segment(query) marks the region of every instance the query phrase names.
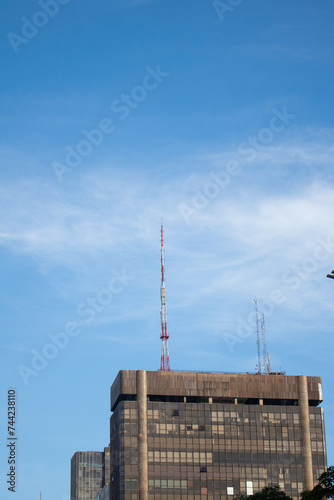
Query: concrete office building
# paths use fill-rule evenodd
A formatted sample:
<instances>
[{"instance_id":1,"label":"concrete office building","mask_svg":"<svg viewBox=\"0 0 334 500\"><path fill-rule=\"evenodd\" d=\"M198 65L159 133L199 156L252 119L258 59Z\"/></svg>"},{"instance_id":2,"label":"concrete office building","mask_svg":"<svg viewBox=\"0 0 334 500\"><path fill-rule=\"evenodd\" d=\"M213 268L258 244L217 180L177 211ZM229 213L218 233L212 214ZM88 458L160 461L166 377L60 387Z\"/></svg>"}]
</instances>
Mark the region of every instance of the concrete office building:
<instances>
[{"instance_id":1,"label":"concrete office building","mask_svg":"<svg viewBox=\"0 0 334 500\"><path fill-rule=\"evenodd\" d=\"M110 500L170 500L231 499L238 494L252 494L265 485L279 484L287 494L296 499L303 490L312 488L314 482L327 466L325 445L323 408L318 406L322 400L321 379L317 377L298 376L245 374L133 371L120 371L111 388L110 450L111 469Z\"/></svg>"},{"instance_id":2,"label":"concrete office building","mask_svg":"<svg viewBox=\"0 0 334 500\"><path fill-rule=\"evenodd\" d=\"M108 484L110 476L110 448L106 447L103 452L92 451L76 452L71 459L71 500L95 500L96 495L101 491L104 486Z\"/></svg>"}]
</instances>

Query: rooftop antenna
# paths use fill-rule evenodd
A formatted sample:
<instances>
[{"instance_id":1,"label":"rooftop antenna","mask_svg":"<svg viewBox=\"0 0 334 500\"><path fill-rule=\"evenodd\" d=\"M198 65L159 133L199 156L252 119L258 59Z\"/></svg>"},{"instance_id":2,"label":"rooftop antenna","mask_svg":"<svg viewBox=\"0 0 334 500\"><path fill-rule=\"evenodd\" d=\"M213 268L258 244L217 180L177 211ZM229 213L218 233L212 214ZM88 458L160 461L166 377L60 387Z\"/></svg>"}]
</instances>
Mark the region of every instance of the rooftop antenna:
<instances>
[{"instance_id":1,"label":"rooftop antenna","mask_svg":"<svg viewBox=\"0 0 334 500\"><path fill-rule=\"evenodd\" d=\"M271 369L269 352L267 352L265 325L264 313L263 312L259 315L257 299L253 299L253 303L255 304L255 325L258 359L258 363L256 367L257 373L262 374L271 374ZM261 338L260 335L260 328L261 330Z\"/></svg>"},{"instance_id":2,"label":"rooftop antenna","mask_svg":"<svg viewBox=\"0 0 334 500\"><path fill-rule=\"evenodd\" d=\"M253 303L255 304L255 324L256 340L257 346L258 362L256 368L258 373L261 374L262 372L262 363L261 356L260 341L259 322L258 306L257 299L253 299Z\"/></svg>"},{"instance_id":3,"label":"rooftop antenna","mask_svg":"<svg viewBox=\"0 0 334 500\"><path fill-rule=\"evenodd\" d=\"M169 336L167 330L167 316L166 299L165 276L164 250L163 226L161 223L161 273L162 277L161 286L161 334L160 338L162 341L160 371L170 371L170 365L168 345L168 340Z\"/></svg>"},{"instance_id":4,"label":"rooftop antenna","mask_svg":"<svg viewBox=\"0 0 334 500\"><path fill-rule=\"evenodd\" d=\"M267 373L270 374L271 372L271 364L269 352L267 354Z\"/></svg>"},{"instance_id":5,"label":"rooftop antenna","mask_svg":"<svg viewBox=\"0 0 334 500\"><path fill-rule=\"evenodd\" d=\"M268 353L267 350L266 340L265 325L264 314L263 311L260 318L260 322L262 334L262 362L263 372L267 374L271 372L269 351Z\"/></svg>"}]
</instances>

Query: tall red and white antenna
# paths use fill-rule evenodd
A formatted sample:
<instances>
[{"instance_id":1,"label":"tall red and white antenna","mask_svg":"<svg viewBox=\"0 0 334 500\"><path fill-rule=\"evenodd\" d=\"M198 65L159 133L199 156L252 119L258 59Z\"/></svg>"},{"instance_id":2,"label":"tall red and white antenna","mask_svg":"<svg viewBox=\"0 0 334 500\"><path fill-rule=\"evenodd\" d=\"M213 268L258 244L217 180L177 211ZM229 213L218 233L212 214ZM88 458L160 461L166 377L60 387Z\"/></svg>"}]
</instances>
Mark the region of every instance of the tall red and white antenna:
<instances>
[{"instance_id":1,"label":"tall red and white antenna","mask_svg":"<svg viewBox=\"0 0 334 500\"><path fill-rule=\"evenodd\" d=\"M160 371L170 371L170 365L168 345L168 340L169 336L167 330L167 318L166 297L165 278L164 255L163 227L161 224L161 272L162 276L161 287L161 334L160 338L162 341Z\"/></svg>"}]
</instances>

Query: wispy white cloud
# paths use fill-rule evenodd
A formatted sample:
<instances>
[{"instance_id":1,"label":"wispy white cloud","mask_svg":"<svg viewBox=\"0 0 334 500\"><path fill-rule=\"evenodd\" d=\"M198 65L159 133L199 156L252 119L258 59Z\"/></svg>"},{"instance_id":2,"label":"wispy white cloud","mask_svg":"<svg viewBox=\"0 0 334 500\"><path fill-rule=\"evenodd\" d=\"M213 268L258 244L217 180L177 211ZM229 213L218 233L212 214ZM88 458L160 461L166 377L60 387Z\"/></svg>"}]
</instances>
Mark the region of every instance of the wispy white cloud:
<instances>
[{"instance_id":1,"label":"wispy white cloud","mask_svg":"<svg viewBox=\"0 0 334 500\"><path fill-rule=\"evenodd\" d=\"M45 275L50 275L55 283L57 266L65 266L69 272L77 273L81 290L84 279L87 292L90 286L101 287L107 270L127 265L137 272L136 279L128 291L133 301L130 313L126 299L118 305L118 310L99 318L100 324L118 321L117 317L143 317L142 293L151 294L159 278L159 227L162 214L166 228L167 255L171 294L170 307L175 311L198 306L205 300L208 308L216 310L212 318L213 332L219 328L216 303L220 300L237 300L252 294L268 295L276 286L282 286L282 276L295 265L301 266L305 259L312 257L319 240L325 238L331 227L331 218L334 208L334 183L332 177L333 154L331 142L332 131L325 132L311 144L299 137L259 153L253 163L244 166L241 174L186 223L179 210L180 203L191 203L195 195L194 189L201 190L207 181L209 172L222 169L235 150L194 155L196 162L202 165L187 176L174 172L162 181L160 177L129 170L127 176L119 169L103 169L85 174L73 173L69 179L71 189L62 188L56 183L40 183L32 181L4 182L1 191L1 209L3 213L0 225L1 245L9 251L20 252L32 257ZM302 284L306 286L333 264L328 260L319 263L317 272L309 274ZM293 306L298 308L297 299L292 297ZM150 315L151 305L143 315ZM305 179L300 173L305 168ZM293 295L289 287L286 292Z\"/></svg>"}]
</instances>

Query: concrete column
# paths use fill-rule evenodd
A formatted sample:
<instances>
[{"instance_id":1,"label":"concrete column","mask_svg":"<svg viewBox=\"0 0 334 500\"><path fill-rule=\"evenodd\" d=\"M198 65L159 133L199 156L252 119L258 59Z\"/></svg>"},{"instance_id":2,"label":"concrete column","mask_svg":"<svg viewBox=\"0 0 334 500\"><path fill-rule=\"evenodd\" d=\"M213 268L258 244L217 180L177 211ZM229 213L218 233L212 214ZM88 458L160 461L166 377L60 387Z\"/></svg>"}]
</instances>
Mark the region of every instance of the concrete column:
<instances>
[{"instance_id":1,"label":"concrete column","mask_svg":"<svg viewBox=\"0 0 334 500\"><path fill-rule=\"evenodd\" d=\"M139 500L148 500L148 449L147 426L147 382L146 371L142 370L136 372L137 405L138 409L138 484Z\"/></svg>"},{"instance_id":2,"label":"concrete column","mask_svg":"<svg viewBox=\"0 0 334 500\"><path fill-rule=\"evenodd\" d=\"M304 489L310 490L314 487L313 478L312 455L311 443L309 410L307 376L298 376L299 405L299 413L300 423L301 439L302 461Z\"/></svg>"}]
</instances>

